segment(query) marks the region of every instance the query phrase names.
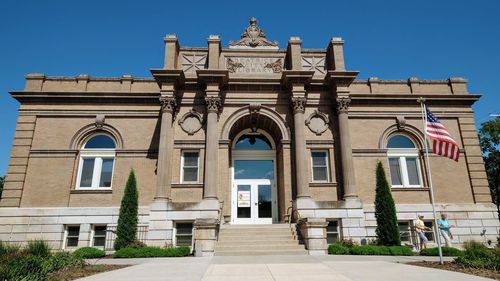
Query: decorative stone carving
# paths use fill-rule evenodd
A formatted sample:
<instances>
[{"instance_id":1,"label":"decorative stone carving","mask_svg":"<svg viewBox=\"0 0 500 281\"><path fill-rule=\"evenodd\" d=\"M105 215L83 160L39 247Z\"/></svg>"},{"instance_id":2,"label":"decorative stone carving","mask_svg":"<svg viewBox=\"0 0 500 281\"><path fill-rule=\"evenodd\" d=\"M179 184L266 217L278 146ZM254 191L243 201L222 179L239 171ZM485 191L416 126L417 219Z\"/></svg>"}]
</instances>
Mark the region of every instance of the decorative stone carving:
<instances>
[{"instance_id":1,"label":"decorative stone carving","mask_svg":"<svg viewBox=\"0 0 500 281\"><path fill-rule=\"evenodd\" d=\"M221 105L221 101L220 97L205 97L205 101L207 106L207 110L209 113L212 112L218 113L220 111Z\"/></svg>"},{"instance_id":2,"label":"decorative stone carving","mask_svg":"<svg viewBox=\"0 0 500 281\"><path fill-rule=\"evenodd\" d=\"M337 111L339 113L344 113L348 112L349 107L350 105L351 99L349 98L338 98L336 99Z\"/></svg>"},{"instance_id":3,"label":"decorative stone carving","mask_svg":"<svg viewBox=\"0 0 500 281\"><path fill-rule=\"evenodd\" d=\"M317 110L315 110L315 112L309 116L305 122L309 129L317 135L319 136L327 130L329 126L329 119L327 115Z\"/></svg>"},{"instance_id":4,"label":"decorative stone carving","mask_svg":"<svg viewBox=\"0 0 500 281\"><path fill-rule=\"evenodd\" d=\"M261 105L256 103L252 104L250 104L249 107L251 123L251 128L252 132L257 132L259 120Z\"/></svg>"},{"instance_id":5,"label":"decorative stone carving","mask_svg":"<svg viewBox=\"0 0 500 281\"><path fill-rule=\"evenodd\" d=\"M231 49L232 48L255 48L260 47L267 48L278 49L278 42L272 42L267 39L265 34L257 24L257 19L252 17L249 21L250 23L250 27L249 25L241 36L241 39L236 42L230 41L229 45Z\"/></svg>"},{"instance_id":6,"label":"decorative stone carving","mask_svg":"<svg viewBox=\"0 0 500 281\"><path fill-rule=\"evenodd\" d=\"M284 62L283 58L269 57L227 57L226 62L226 69L231 73L281 73L284 66Z\"/></svg>"},{"instance_id":7,"label":"decorative stone carving","mask_svg":"<svg viewBox=\"0 0 500 281\"><path fill-rule=\"evenodd\" d=\"M263 67L266 68L272 69L273 73L281 73L282 71L282 66L283 64L281 59L279 59L272 63L268 63Z\"/></svg>"},{"instance_id":8,"label":"decorative stone carving","mask_svg":"<svg viewBox=\"0 0 500 281\"><path fill-rule=\"evenodd\" d=\"M203 120L203 118L201 114L193 110L191 110L182 116L182 117L178 122L182 130L189 134L190 135L192 135L198 131L202 128Z\"/></svg>"},{"instance_id":9,"label":"decorative stone carving","mask_svg":"<svg viewBox=\"0 0 500 281\"><path fill-rule=\"evenodd\" d=\"M191 54L182 54L181 65L183 71L186 72L194 72L197 70L201 69L205 69L205 67L207 59L207 55L205 54L198 54L195 53Z\"/></svg>"},{"instance_id":10,"label":"decorative stone carving","mask_svg":"<svg viewBox=\"0 0 500 281\"><path fill-rule=\"evenodd\" d=\"M398 130L404 130L406 126L406 120L404 116L397 116L396 118L396 122Z\"/></svg>"},{"instance_id":11,"label":"decorative stone carving","mask_svg":"<svg viewBox=\"0 0 500 281\"><path fill-rule=\"evenodd\" d=\"M160 100L162 112L167 113L172 113L176 110L177 104L177 102L175 98L173 97L160 97L159 100Z\"/></svg>"},{"instance_id":12,"label":"decorative stone carving","mask_svg":"<svg viewBox=\"0 0 500 281\"><path fill-rule=\"evenodd\" d=\"M226 68L227 68L229 72L233 73L238 72L236 71L240 68L242 68L245 66L242 63L233 61L233 59L229 58L227 59Z\"/></svg>"},{"instance_id":13,"label":"decorative stone carving","mask_svg":"<svg viewBox=\"0 0 500 281\"><path fill-rule=\"evenodd\" d=\"M294 114L299 112L303 113L305 112L305 108L306 102L307 101L306 97L292 97L291 100Z\"/></svg>"},{"instance_id":14,"label":"decorative stone carving","mask_svg":"<svg viewBox=\"0 0 500 281\"><path fill-rule=\"evenodd\" d=\"M305 70L311 70L317 72L321 74L325 74L326 73L325 64L325 57L302 57L302 69Z\"/></svg>"},{"instance_id":15,"label":"decorative stone carving","mask_svg":"<svg viewBox=\"0 0 500 281\"><path fill-rule=\"evenodd\" d=\"M102 129L103 126L105 122L105 115L103 114L97 114L95 119L95 123L94 124L97 129Z\"/></svg>"}]
</instances>

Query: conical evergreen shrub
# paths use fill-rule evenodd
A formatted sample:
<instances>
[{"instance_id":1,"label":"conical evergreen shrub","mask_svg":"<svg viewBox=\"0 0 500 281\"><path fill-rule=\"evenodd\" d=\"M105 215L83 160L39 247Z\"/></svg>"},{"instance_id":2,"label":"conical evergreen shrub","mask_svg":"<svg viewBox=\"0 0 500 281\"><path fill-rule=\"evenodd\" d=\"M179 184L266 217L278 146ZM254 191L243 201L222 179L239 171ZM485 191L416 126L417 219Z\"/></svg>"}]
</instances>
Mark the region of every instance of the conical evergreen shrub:
<instances>
[{"instance_id":1,"label":"conical evergreen shrub","mask_svg":"<svg viewBox=\"0 0 500 281\"><path fill-rule=\"evenodd\" d=\"M117 236L114 245L115 251L126 247L132 243L136 241L138 218L138 194L135 175L133 170L131 170L127 181L123 197L121 203L116 234Z\"/></svg>"},{"instance_id":2,"label":"conical evergreen shrub","mask_svg":"<svg viewBox=\"0 0 500 281\"><path fill-rule=\"evenodd\" d=\"M401 243L397 220L395 204L387 181L384 169L380 160L377 164L376 173L376 187L375 210L375 214L377 223L376 234L378 239L378 243L387 246L400 245Z\"/></svg>"}]
</instances>

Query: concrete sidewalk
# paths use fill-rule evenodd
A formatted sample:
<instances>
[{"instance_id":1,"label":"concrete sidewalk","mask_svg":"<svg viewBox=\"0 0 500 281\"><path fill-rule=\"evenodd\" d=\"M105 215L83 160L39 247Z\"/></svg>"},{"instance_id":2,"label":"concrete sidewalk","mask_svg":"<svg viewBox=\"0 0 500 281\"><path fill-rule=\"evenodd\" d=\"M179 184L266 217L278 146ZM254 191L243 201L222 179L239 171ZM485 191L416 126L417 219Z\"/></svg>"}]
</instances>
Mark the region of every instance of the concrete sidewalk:
<instances>
[{"instance_id":1,"label":"concrete sidewalk","mask_svg":"<svg viewBox=\"0 0 500 281\"><path fill-rule=\"evenodd\" d=\"M438 280L442 281L491 280L485 278L454 272L413 266L404 264L406 262L422 260L437 260L433 257L397 257L375 256L241 256L234 257L221 256L222 257L202 258L187 257L183 258L122 259L105 259L93 261L98 264L134 264L133 266L84 278L79 280L93 281L100 280L104 281L129 280L200 280L207 281L218 280L222 281L229 280L245 281L250 280L309 280L368 281L379 281L401 280L404 275L404 280L413 281L423 280L427 281Z\"/></svg>"}]
</instances>

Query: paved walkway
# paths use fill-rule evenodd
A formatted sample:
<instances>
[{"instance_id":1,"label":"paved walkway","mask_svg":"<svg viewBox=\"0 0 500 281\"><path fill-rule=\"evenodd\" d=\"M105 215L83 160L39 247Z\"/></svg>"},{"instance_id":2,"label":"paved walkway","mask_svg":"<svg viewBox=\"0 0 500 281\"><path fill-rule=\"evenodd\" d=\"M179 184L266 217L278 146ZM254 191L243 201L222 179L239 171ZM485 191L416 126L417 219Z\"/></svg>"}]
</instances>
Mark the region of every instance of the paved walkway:
<instances>
[{"instance_id":1,"label":"paved walkway","mask_svg":"<svg viewBox=\"0 0 500 281\"><path fill-rule=\"evenodd\" d=\"M256 280L270 281L295 280L320 281L324 280L347 281L385 281L398 280L416 281L421 280L430 281L435 280L446 281L491 280L461 273L418 267L404 264L405 262L423 260L422 257L343 256L251 256L239 257L222 256L224 257L200 258L188 257L182 258L128 259L107 259L92 261L98 264L133 264L133 266L88 277L78 280L95 281L139 280L143 281L164 280L186 280L218 281L235 280L239 281ZM432 257L425 260L437 260Z\"/></svg>"}]
</instances>

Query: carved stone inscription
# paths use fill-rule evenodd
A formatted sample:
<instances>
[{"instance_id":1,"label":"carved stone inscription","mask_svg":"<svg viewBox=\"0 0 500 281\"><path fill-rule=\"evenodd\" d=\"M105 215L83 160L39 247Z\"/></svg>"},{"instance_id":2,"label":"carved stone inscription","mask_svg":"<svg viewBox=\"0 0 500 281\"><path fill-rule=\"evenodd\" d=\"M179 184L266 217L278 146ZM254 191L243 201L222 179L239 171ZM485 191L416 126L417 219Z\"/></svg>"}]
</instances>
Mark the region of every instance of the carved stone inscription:
<instances>
[{"instance_id":1,"label":"carved stone inscription","mask_svg":"<svg viewBox=\"0 0 500 281\"><path fill-rule=\"evenodd\" d=\"M279 58L247 57L230 57L226 59L226 68L232 73L281 73L283 68L283 58Z\"/></svg>"}]
</instances>

